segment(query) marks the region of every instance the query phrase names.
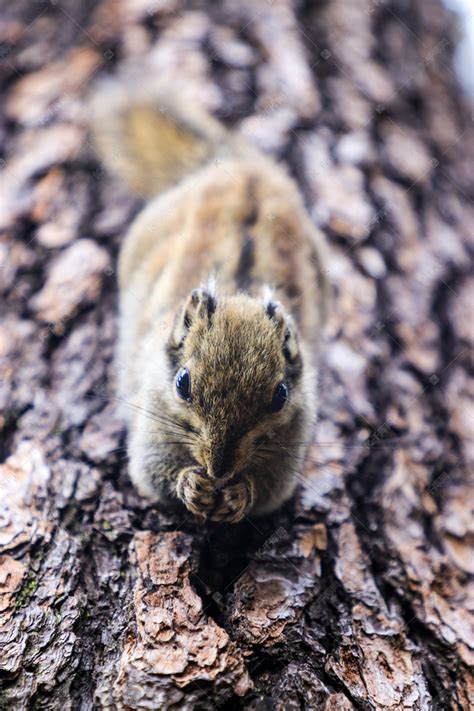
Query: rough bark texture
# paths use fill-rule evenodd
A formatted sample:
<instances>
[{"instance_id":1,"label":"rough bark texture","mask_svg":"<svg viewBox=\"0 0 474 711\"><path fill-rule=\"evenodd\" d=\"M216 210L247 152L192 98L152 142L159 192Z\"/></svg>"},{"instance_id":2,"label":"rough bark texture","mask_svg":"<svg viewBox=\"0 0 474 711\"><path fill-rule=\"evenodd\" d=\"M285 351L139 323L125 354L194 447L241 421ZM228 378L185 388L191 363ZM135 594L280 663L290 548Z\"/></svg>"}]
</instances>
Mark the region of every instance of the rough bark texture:
<instances>
[{"instance_id":1,"label":"rough bark texture","mask_svg":"<svg viewBox=\"0 0 474 711\"><path fill-rule=\"evenodd\" d=\"M0 364L2 447L0 514L0 709L466 709L474 707L473 556L472 473L472 308L474 286L470 263L474 225L472 170L473 132L452 68L454 21L436 0L334 0L293 4L290 0L186 3L176 0L5 3L1 33L2 120L1 283ZM328 271L335 295L321 378L322 412L305 479L294 501L274 517L236 527L211 526L205 529L147 505L134 492L127 477L124 433L114 402L113 350L116 333L115 254L139 202L103 171L87 138L85 96L95 75L114 72L126 62L139 60L155 75L166 75L249 139L286 163L298 180L314 220L326 233L330 247Z\"/></svg>"}]
</instances>

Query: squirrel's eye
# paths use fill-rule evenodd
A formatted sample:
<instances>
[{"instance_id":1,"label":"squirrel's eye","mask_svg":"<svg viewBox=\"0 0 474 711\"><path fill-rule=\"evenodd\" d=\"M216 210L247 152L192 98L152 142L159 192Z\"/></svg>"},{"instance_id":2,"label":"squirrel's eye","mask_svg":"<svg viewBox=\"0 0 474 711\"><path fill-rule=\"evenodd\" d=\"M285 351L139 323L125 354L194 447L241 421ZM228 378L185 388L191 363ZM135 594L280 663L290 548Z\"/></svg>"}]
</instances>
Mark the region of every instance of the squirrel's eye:
<instances>
[{"instance_id":1,"label":"squirrel's eye","mask_svg":"<svg viewBox=\"0 0 474 711\"><path fill-rule=\"evenodd\" d=\"M281 382L277 387L273 396L270 410L273 412L277 412L280 411L288 400L288 388L285 382Z\"/></svg>"},{"instance_id":2,"label":"squirrel's eye","mask_svg":"<svg viewBox=\"0 0 474 711\"><path fill-rule=\"evenodd\" d=\"M180 398L186 400L190 400L191 396L191 379L189 371L187 368L183 368L178 371L176 376L175 381L176 390Z\"/></svg>"}]
</instances>

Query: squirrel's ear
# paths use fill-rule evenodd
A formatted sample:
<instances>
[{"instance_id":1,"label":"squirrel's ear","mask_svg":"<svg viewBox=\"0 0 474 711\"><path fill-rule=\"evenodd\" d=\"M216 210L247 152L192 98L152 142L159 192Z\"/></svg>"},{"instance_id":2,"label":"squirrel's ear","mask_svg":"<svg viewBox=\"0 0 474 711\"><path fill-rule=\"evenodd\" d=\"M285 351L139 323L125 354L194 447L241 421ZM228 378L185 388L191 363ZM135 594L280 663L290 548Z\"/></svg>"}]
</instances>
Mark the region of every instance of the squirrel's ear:
<instances>
[{"instance_id":1,"label":"squirrel's ear","mask_svg":"<svg viewBox=\"0 0 474 711\"><path fill-rule=\"evenodd\" d=\"M265 312L274 325L281 338L283 353L287 361L291 363L295 362L300 356L297 333L291 316L286 314L282 304L274 299L273 294L270 290L265 290L263 297L263 303Z\"/></svg>"},{"instance_id":2,"label":"squirrel's ear","mask_svg":"<svg viewBox=\"0 0 474 711\"><path fill-rule=\"evenodd\" d=\"M216 308L216 298L213 290L208 285L194 289L188 297L181 311L178 315L173 328L170 341L170 345L176 348L182 345L193 322L197 319L206 318L210 324L214 312Z\"/></svg>"}]
</instances>

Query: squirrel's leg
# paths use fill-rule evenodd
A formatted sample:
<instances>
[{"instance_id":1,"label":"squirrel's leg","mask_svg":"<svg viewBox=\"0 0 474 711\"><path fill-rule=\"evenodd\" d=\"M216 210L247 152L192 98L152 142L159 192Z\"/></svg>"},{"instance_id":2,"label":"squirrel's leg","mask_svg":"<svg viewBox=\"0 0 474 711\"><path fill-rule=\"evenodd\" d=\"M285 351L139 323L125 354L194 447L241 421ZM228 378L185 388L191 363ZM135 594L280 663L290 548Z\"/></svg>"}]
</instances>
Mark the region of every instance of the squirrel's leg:
<instances>
[{"instance_id":1,"label":"squirrel's leg","mask_svg":"<svg viewBox=\"0 0 474 711\"><path fill-rule=\"evenodd\" d=\"M128 451L129 459L129 475L135 487L140 495L149 499L155 503L168 503L173 497L175 485L180 467L179 460L175 451L165 444L160 444L155 435L146 432L150 426L140 417L136 419L137 429L129 433Z\"/></svg>"}]
</instances>

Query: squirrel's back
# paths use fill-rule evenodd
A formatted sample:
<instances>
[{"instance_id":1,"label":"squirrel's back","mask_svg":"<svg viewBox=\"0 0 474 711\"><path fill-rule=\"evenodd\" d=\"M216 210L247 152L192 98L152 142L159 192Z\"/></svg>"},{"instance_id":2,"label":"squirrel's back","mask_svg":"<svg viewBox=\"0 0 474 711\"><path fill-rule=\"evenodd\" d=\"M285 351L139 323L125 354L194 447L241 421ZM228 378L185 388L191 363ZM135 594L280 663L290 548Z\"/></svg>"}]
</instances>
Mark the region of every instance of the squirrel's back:
<instances>
[{"instance_id":1,"label":"squirrel's back","mask_svg":"<svg viewBox=\"0 0 474 711\"><path fill-rule=\"evenodd\" d=\"M322 237L310 220L295 182L279 164L250 146L202 110L169 91L136 89L131 83L110 80L102 83L92 104L95 141L107 167L141 195L153 198L132 224L122 247L119 268L122 308L132 331L126 338L135 343L157 316L167 323L190 289L215 274L219 287L227 293L246 292L254 297L267 285L273 288L276 296L294 316L305 339L317 339L324 317L327 287L321 252L324 248Z\"/></svg>"}]
</instances>

